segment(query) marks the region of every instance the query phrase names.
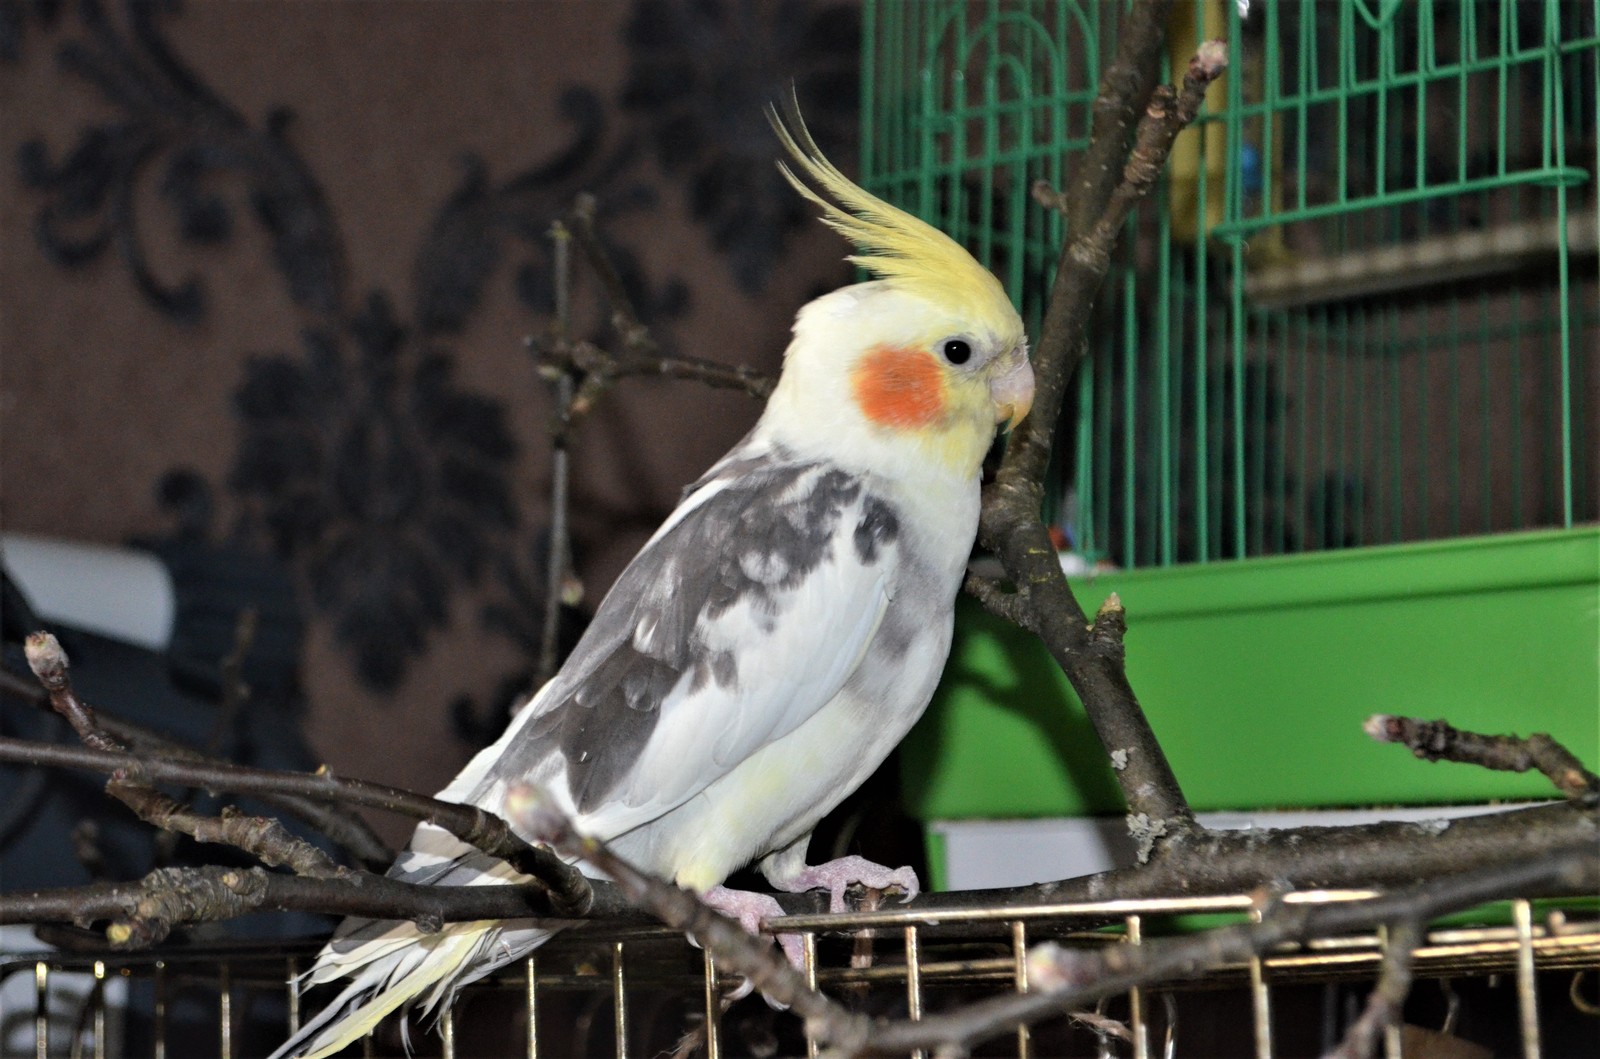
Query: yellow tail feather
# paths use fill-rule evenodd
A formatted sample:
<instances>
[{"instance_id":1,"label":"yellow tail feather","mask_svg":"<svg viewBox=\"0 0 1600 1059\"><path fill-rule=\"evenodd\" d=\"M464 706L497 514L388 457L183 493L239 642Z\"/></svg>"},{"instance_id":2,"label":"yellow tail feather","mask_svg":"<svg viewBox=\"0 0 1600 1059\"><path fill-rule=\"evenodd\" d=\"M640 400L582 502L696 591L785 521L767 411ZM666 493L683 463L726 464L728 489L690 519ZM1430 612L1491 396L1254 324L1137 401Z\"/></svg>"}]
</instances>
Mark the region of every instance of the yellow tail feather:
<instances>
[{"instance_id":1,"label":"yellow tail feather","mask_svg":"<svg viewBox=\"0 0 1600 1059\"><path fill-rule=\"evenodd\" d=\"M419 967L378 990L374 995L351 1010L329 1028L335 1036L319 1043L316 1050L300 1054L296 1059L327 1059L357 1041L375 1028L385 1017L435 984L457 973L474 949L480 936L492 927L473 924L462 924L468 929L457 931L446 928L451 934L429 951Z\"/></svg>"}]
</instances>

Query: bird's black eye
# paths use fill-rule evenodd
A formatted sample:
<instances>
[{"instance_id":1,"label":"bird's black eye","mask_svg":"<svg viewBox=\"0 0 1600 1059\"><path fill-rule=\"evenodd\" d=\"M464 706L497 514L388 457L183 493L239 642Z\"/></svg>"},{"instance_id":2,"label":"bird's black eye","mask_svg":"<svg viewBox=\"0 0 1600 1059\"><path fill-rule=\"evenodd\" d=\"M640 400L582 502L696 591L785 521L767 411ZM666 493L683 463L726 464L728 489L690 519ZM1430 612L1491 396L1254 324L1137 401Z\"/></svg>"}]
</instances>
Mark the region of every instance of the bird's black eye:
<instances>
[{"instance_id":1,"label":"bird's black eye","mask_svg":"<svg viewBox=\"0 0 1600 1059\"><path fill-rule=\"evenodd\" d=\"M970 344L965 339L953 338L945 341L942 348L943 355L950 364L960 365L965 363L971 358L972 352Z\"/></svg>"}]
</instances>

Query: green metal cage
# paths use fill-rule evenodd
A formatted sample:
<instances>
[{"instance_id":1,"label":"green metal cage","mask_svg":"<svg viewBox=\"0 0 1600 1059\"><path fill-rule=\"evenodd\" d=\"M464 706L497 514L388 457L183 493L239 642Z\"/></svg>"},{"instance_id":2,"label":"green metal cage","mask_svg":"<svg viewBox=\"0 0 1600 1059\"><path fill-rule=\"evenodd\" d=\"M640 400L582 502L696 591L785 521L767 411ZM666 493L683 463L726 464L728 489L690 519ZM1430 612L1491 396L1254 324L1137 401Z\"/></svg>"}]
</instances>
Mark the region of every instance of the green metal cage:
<instances>
[{"instance_id":1,"label":"green metal cage","mask_svg":"<svg viewBox=\"0 0 1600 1059\"><path fill-rule=\"evenodd\" d=\"M1596 285L1600 1L1546 0L1348 0L1336 4L1257 1L1243 20L1232 0L1179 0L1170 16L1168 66L1179 70L1199 40L1222 35L1230 42L1230 70L1212 90L1196 127L1182 135L1160 189L1133 220L1106 290L1063 436L1054 517L1072 547L1094 563L1132 568L1584 524L1597 518L1600 308ZM867 187L951 231L999 274L1034 325L1064 236L1061 218L1030 197L1035 180L1061 187L1087 141L1093 97L1125 7L1093 0L869 0L866 9L863 175Z\"/></svg>"}]
</instances>

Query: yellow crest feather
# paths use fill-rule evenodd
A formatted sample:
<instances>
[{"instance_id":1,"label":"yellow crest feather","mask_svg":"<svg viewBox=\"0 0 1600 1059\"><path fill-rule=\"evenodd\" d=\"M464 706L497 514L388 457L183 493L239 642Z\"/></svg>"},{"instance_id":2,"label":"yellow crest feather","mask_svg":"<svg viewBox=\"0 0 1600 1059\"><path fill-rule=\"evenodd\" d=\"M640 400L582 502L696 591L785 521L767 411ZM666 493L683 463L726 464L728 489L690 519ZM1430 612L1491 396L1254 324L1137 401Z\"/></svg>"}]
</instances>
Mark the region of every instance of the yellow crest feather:
<instances>
[{"instance_id":1,"label":"yellow crest feather","mask_svg":"<svg viewBox=\"0 0 1600 1059\"><path fill-rule=\"evenodd\" d=\"M787 124L772 105L768 107L768 118L783 145L806 176L827 193L827 197L812 188L781 160L777 167L800 194L823 209L822 221L843 235L861 251L846 258L884 279L933 302L970 316L997 336L1021 335L1021 322L998 279L948 235L917 217L882 200L855 184L827 159L812 138L791 97Z\"/></svg>"}]
</instances>

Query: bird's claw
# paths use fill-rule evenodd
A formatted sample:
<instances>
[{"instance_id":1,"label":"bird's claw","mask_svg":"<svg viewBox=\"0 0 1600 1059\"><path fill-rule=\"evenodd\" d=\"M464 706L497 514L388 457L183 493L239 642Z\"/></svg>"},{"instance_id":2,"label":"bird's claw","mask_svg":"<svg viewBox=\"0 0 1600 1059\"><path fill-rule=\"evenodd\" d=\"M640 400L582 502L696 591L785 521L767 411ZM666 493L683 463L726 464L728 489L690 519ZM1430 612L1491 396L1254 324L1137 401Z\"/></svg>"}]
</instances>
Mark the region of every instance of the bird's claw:
<instances>
[{"instance_id":1,"label":"bird's claw","mask_svg":"<svg viewBox=\"0 0 1600 1059\"><path fill-rule=\"evenodd\" d=\"M764 922L786 914L773 895L732 889L718 884L701 895L702 902L714 910L736 920L749 933L761 937ZM800 970L804 969L804 949L800 934L775 934L775 939L791 965ZM752 990L753 984L747 977L730 997L731 1001L741 999Z\"/></svg>"},{"instance_id":2,"label":"bird's claw","mask_svg":"<svg viewBox=\"0 0 1600 1059\"><path fill-rule=\"evenodd\" d=\"M792 875L779 879L769 879L781 891L798 893L814 889L827 890L830 898L830 912L836 914L848 911L844 895L851 886L858 885L877 890L897 888L904 892L903 902L913 900L920 892L920 884L914 870L908 866L892 869L859 856L851 855L816 865L804 866ZM700 898L710 908L737 921L749 934L762 935L764 925L786 914L773 895L733 889L718 885L705 891ZM805 966L804 947L801 935L794 933L775 933L774 937L792 966L803 971ZM729 998L735 1000L745 997L754 988L747 978Z\"/></svg>"},{"instance_id":3,"label":"bird's claw","mask_svg":"<svg viewBox=\"0 0 1600 1059\"><path fill-rule=\"evenodd\" d=\"M813 889L826 889L830 896L830 912L836 914L846 911L845 892L854 884L881 891L893 887L903 891L902 903L910 901L920 893L920 883L913 869L908 866L892 869L855 855L851 855L815 865L804 866L791 877L773 883L787 892L802 892Z\"/></svg>"}]
</instances>

